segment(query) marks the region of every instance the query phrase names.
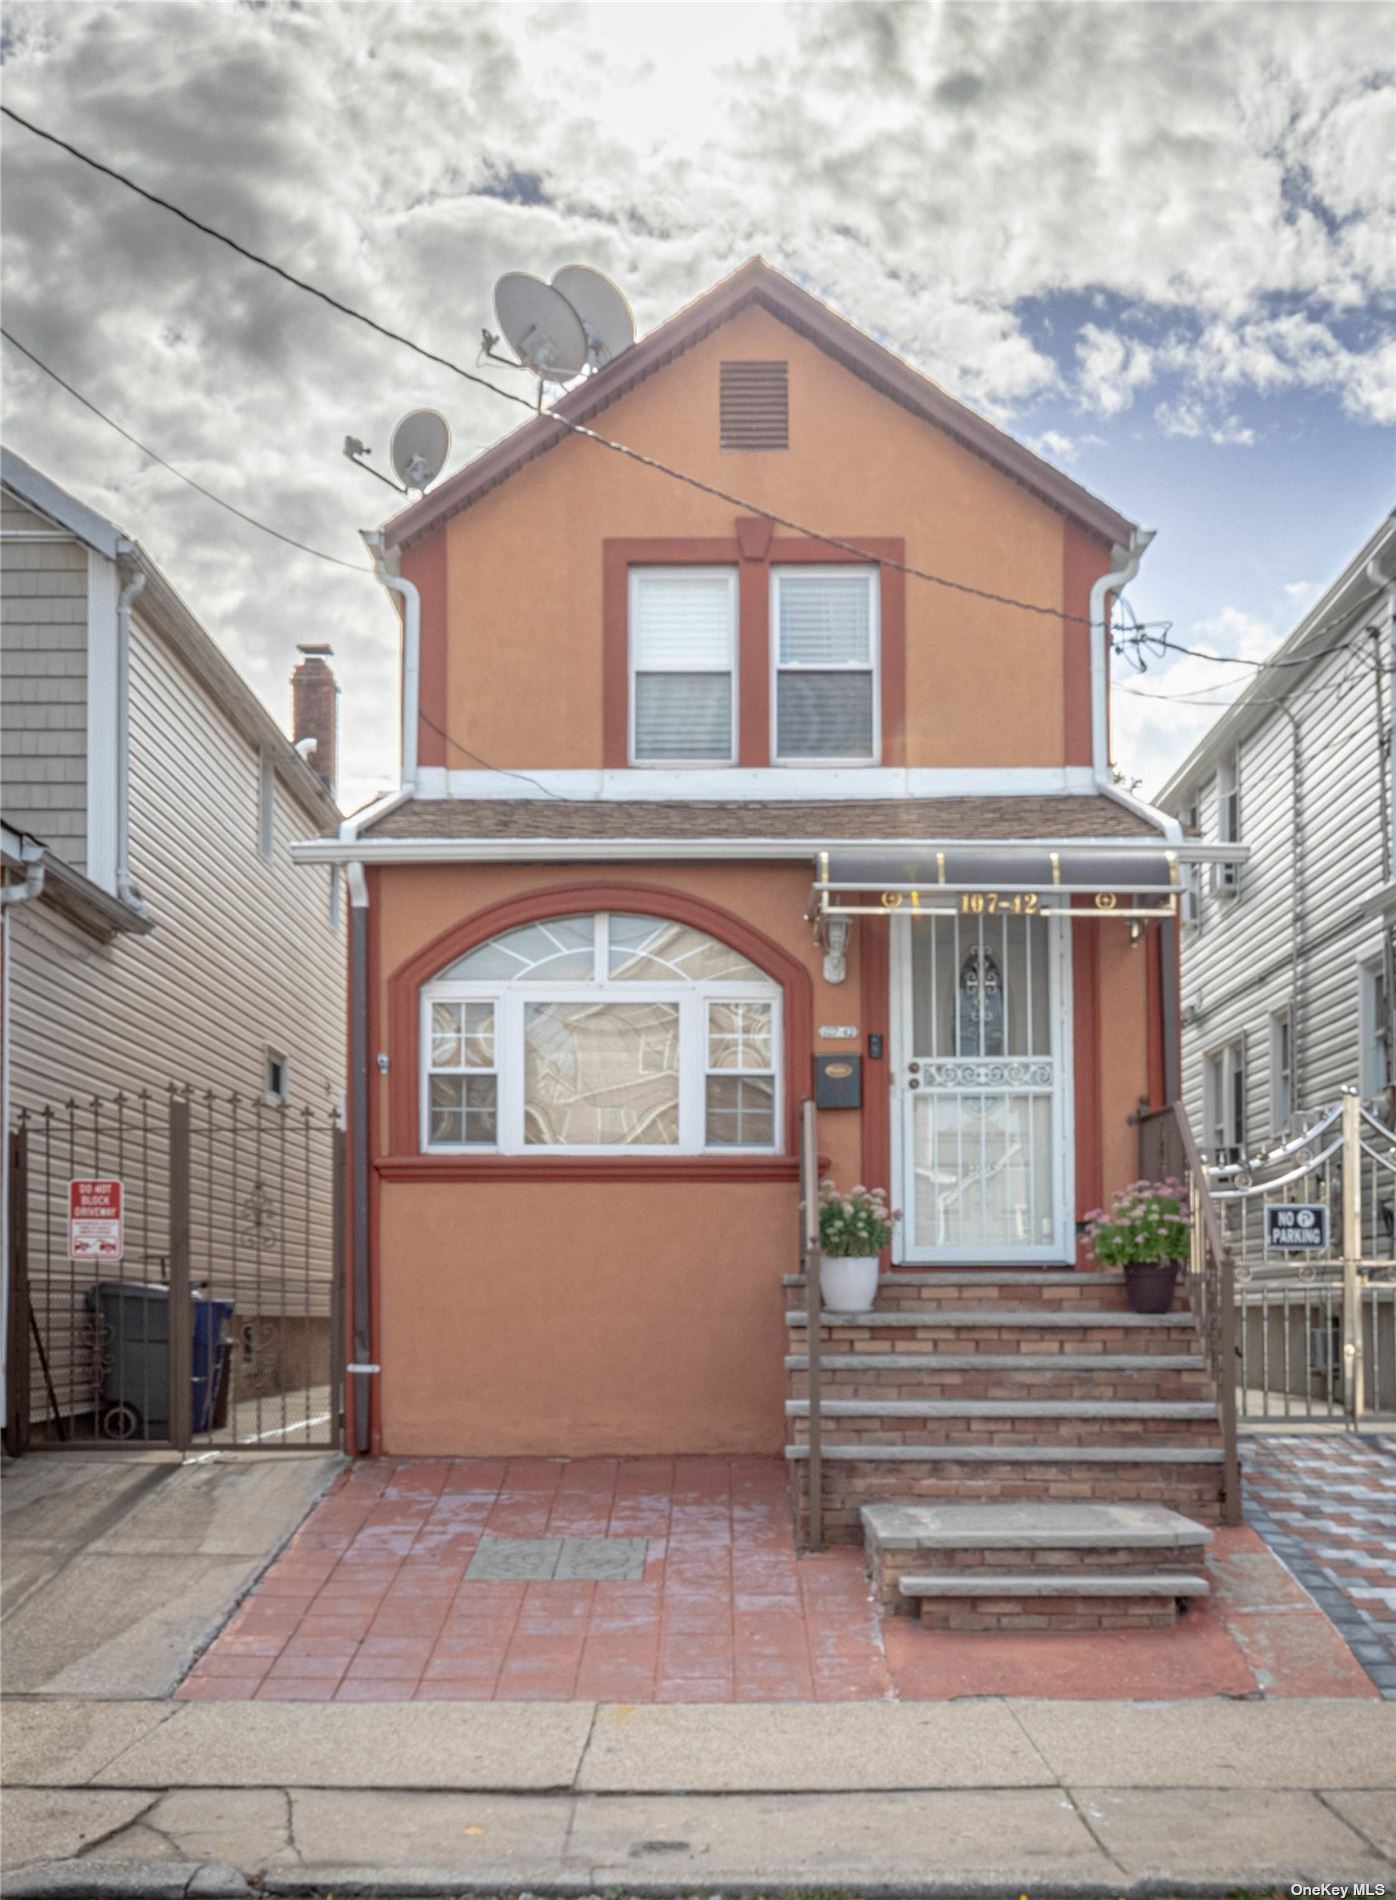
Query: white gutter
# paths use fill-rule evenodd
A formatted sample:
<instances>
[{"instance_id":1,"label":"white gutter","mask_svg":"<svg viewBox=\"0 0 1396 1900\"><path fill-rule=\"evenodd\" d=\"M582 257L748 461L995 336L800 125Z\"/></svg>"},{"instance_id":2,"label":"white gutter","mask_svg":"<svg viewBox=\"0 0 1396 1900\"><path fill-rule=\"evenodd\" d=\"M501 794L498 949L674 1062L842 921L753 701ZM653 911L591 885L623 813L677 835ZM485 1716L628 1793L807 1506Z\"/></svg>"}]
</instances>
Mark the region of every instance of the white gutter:
<instances>
[{"instance_id":1,"label":"white gutter","mask_svg":"<svg viewBox=\"0 0 1396 1900\"><path fill-rule=\"evenodd\" d=\"M118 630L116 736L116 895L142 917L150 916L149 907L132 880L130 858L130 659L132 604L145 587L147 578L144 570L138 570L125 583L117 601ZM122 551L130 551L129 544Z\"/></svg>"},{"instance_id":2,"label":"white gutter","mask_svg":"<svg viewBox=\"0 0 1396 1900\"><path fill-rule=\"evenodd\" d=\"M386 589L401 600L403 637L402 662L402 717L400 781L404 790L410 792L415 788L418 765L418 732L420 701L420 597L416 586L391 569L384 547L382 531L361 531L361 537L373 560L375 576Z\"/></svg>"},{"instance_id":3,"label":"white gutter","mask_svg":"<svg viewBox=\"0 0 1396 1900\"><path fill-rule=\"evenodd\" d=\"M1097 580L1091 589L1089 611L1092 639L1092 753L1096 786L1100 793L1156 827L1172 847L1182 843L1182 827L1176 818L1138 798L1116 781L1109 753L1108 704L1112 642L1097 636L1097 628L1108 628L1108 603L1112 596L1118 599L1138 573L1143 557L1155 536L1155 531L1134 529L1129 546L1113 548L1111 569ZM1187 853L1189 861L1199 861Z\"/></svg>"},{"instance_id":4,"label":"white gutter","mask_svg":"<svg viewBox=\"0 0 1396 1900\"><path fill-rule=\"evenodd\" d=\"M974 847L1028 854L1054 849L1097 855L1151 855L1164 847L1184 862L1243 862L1249 847L1170 838L1158 834L1152 837L1001 840L991 839L801 838L771 839L577 838L555 839L525 838L455 839L349 838L300 841L290 848L297 862L346 864L486 862L730 860L798 862L834 845L840 850L917 851Z\"/></svg>"}]
</instances>

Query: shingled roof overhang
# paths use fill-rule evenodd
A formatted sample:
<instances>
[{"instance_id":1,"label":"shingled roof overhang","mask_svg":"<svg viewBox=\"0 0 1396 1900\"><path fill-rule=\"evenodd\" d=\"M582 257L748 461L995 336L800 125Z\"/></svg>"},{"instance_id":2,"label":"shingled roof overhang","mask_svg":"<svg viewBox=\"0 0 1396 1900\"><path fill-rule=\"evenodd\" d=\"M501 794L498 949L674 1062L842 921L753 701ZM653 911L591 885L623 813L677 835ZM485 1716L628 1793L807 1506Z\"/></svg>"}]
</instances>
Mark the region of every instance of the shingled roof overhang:
<instances>
[{"instance_id":1,"label":"shingled roof overhang","mask_svg":"<svg viewBox=\"0 0 1396 1900\"><path fill-rule=\"evenodd\" d=\"M834 358L884 396L951 436L1109 544L1129 545L1134 524L1076 482L955 398L759 257L748 262L596 373L562 396L552 410L530 420L387 523L383 534L387 547L407 548L560 442L568 434L553 417L588 424L609 405L749 306L760 306Z\"/></svg>"}]
</instances>

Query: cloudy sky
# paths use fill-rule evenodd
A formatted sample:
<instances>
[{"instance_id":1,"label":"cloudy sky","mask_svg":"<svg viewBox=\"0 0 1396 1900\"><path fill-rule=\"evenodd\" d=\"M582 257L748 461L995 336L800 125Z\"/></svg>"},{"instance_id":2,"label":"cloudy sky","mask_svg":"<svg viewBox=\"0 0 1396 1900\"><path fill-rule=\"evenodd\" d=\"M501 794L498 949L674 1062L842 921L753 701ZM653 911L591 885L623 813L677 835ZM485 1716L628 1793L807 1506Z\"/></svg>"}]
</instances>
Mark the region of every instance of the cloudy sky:
<instances>
[{"instance_id":1,"label":"cloudy sky","mask_svg":"<svg viewBox=\"0 0 1396 1900\"><path fill-rule=\"evenodd\" d=\"M1382 4L671 4L223 4L18 0L4 15L7 103L429 347L471 362L497 274L590 261L626 286L642 332L758 250L1158 535L1131 597L1141 617L1170 619L1188 644L1260 658L1289 629L1396 502L1396 7ZM392 498L339 454L349 431L382 451L396 417L421 404L449 414L458 464L513 426L510 410L249 265L6 121L4 127L5 325L141 440L239 506L345 561ZM355 804L394 777L396 619L373 581L284 548L234 521L131 448L5 347L7 441L141 540L280 717L297 640L330 639L344 683L345 803ZM1239 669L1184 659L1121 679L1116 709L1121 765L1152 790L1212 718L1215 706L1139 694L1224 694Z\"/></svg>"}]
</instances>

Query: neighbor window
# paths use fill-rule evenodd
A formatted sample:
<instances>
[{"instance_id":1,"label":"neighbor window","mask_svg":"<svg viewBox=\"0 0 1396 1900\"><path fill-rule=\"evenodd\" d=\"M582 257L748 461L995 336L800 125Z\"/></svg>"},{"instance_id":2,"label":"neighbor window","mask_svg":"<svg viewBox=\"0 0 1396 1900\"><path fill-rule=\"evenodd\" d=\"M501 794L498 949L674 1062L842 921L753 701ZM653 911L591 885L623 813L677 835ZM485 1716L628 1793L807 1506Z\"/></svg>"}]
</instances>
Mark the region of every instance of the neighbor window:
<instances>
[{"instance_id":1,"label":"neighbor window","mask_svg":"<svg viewBox=\"0 0 1396 1900\"><path fill-rule=\"evenodd\" d=\"M435 1150L491 1149L516 1155L550 1149L603 1153L775 1150L779 1142L780 987L740 953L691 926L646 916L603 913L555 918L522 926L468 951L422 991L422 1118L424 1147Z\"/></svg>"},{"instance_id":2,"label":"neighbor window","mask_svg":"<svg viewBox=\"0 0 1396 1900\"><path fill-rule=\"evenodd\" d=\"M871 763L877 758L878 696L878 572L877 568L812 565L772 570L771 618L774 677L773 757L780 763Z\"/></svg>"},{"instance_id":3,"label":"neighbor window","mask_svg":"<svg viewBox=\"0 0 1396 1900\"><path fill-rule=\"evenodd\" d=\"M1362 1095L1373 1096L1385 1091L1393 1082L1391 1022L1391 998L1382 960L1377 958L1359 967L1359 1033L1360 1039L1359 1088Z\"/></svg>"},{"instance_id":4,"label":"neighbor window","mask_svg":"<svg viewBox=\"0 0 1396 1900\"><path fill-rule=\"evenodd\" d=\"M1219 763L1217 775L1217 832L1219 843L1238 843L1241 837L1240 786L1240 751L1234 751Z\"/></svg>"},{"instance_id":5,"label":"neighbor window","mask_svg":"<svg viewBox=\"0 0 1396 1900\"><path fill-rule=\"evenodd\" d=\"M1295 1108L1292 1011L1287 1006L1272 1013L1270 1024L1271 1129L1273 1136L1280 1137L1287 1133Z\"/></svg>"},{"instance_id":6,"label":"neighbor window","mask_svg":"<svg viewBox=\"0 0 1396 1900\"><path fill-rule=\"evenodd\" d=\"M1240 1159L1245 1146L1245 1100L1246 1086L1243 1042L1238 1040L1207 1054L1205 1077L1207 1136L1211 1160L1215 1163L1231 1163Z\"/></svg>"},{"instance_id":7,"label":"neighbor window","mask_svg":"<svg viewBox=\"0 0 1396 1900\"><path fill-rule=\"evenodd\" d=\"M264 1094L266 1103L270 1106L285 1106L290 1100L289 1065L286 1058L279 1052L267 1048L265 1056Z\"/></svg>"},{"instance_id":8,"label":"neighbor window","mask_svg":"<svg viewBox=\"0 0 1396 1900\"><path fill-rule=\"evenodd\" d=\"M734 760L737 608L737 575L734 567L632 568L629 586L630 648L630 757L633 764L729 764Z\"/></svg>"}]
</instances>

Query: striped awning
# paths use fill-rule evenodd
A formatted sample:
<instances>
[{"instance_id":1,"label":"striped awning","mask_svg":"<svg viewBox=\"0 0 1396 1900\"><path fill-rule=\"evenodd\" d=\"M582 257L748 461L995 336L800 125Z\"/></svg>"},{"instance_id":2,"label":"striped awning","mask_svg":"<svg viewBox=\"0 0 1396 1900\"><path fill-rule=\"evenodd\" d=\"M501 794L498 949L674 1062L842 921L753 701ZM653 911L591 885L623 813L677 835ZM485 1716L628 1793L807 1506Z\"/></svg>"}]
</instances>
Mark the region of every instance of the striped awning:
<instances>
[{"instance_id":1,"label":"striped awning","mask_svg":"<svg viewBox=\"0 0 1396 1900\"><path fill-rule=\"evenodd\" d=\"M918 849L832 848L816 854L815 906L820 915L855 915L906 910L914 914L995 913L1138 918L1175 915L1179 877L1177 853L1161 845L1123 850L965 844Z\"/></svg>"}]
</instances>

